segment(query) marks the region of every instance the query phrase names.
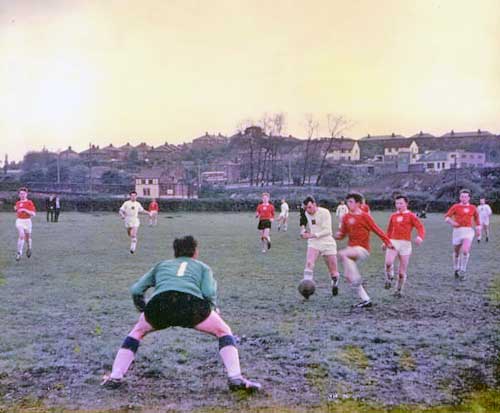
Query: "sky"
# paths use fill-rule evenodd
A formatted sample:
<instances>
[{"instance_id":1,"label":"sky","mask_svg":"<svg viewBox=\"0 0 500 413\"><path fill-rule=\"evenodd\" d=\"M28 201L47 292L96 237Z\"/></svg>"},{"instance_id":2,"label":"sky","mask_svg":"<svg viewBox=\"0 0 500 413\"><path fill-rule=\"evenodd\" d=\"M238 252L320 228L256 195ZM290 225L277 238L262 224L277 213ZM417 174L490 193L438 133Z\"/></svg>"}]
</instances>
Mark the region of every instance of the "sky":
<instances>
[{"instance_id":1,"label":"sky","mask_svg":"<svg viewBox=\"0 0 500 413\"><path fill-rule=\"evenodd\" d=\"M500 135L500 2L496 0L344 0L250 0L246 1L230 0L193 1L189 0L0 0L0 159L7 153L10 160L20 160L28 150L39 150L43 147L56 151L70 146L79 151L86 149L90 142L100 145L148 142L153 145L188 142L206 132L231 136L243 120L258 121L264 113L286 113L288 134L305 138L305 119L310 114L320 122L319 136L328 135L326 114L342 115L354 123L346 135L352 137L396 133L410 136L421 131L441 135L453 129L457 131L487 130Z\"/></svg>"}]
</instances>

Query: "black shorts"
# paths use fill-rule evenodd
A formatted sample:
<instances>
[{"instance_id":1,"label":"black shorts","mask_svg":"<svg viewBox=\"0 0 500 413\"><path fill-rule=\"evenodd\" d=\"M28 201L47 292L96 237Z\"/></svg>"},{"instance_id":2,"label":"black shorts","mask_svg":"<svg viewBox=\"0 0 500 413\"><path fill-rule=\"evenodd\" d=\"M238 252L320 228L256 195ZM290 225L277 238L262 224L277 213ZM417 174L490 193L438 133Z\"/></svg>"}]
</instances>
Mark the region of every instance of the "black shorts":
<instances>
[{"instance_id":1,"label":"black shorts","mask_svg":"<svg viewBox=\"0 0 500 413\"><path fill-rule=\"evenodd\" d=\"M267 229L267 228L271 229L271 221L269 220L260 220L258 224L258 229L261 230Z\"/></svg>"},{"instance_id":2,"label":"black shorts","mask_svg":"<svg viewBox=\"0 0 500 413\"><path fill-rule=\"evenodd\" d=\"M211 312L211 307L208 301L187 293L175 291L167 291L154 296L147 304L144 313L146 320L152 325L155 330L159 330L176 326L188 328L192 328L208 318Z\"/></svg>"}]
</instances>

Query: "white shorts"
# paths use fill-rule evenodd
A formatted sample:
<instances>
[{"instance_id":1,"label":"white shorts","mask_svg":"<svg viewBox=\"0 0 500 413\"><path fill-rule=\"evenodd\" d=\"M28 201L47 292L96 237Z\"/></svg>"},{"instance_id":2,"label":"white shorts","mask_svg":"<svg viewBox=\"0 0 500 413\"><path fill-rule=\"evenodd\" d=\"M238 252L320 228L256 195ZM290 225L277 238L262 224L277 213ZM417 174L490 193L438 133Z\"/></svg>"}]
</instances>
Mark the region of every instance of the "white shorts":
<instances>
[{"instance_id":1,"label":"white shorts","mask_svg":"<svg viewBox=\"0 0 500 413\"><path fill-rule=\"evenodd\" d=\"M391 242L395 248L395 251L397 251L399 255L404 256L411 255L412 253L412 245L411 241L405 240L400 240L390 239Z\"/></svg>"},{"instance_id":2,"label":"white shorts","mask_svg":"<svg viewBox=\"0 0 500 413\"><path fill-rule=\"evenodd\" d=\"M460 245L465 239L472 241L474 237L475 233L473 228L469 227L461 227L457 228L454 228L452 234L452 244L455 245Z\"/></svg>"},{"instance_id":3,"label":"white shorts","mask_svg":"<svg viewBox=\"0 0 500 413\"><path fill-rule=\"evenodd\" d=\"M348 246L347 248L353 249L357 251L358 253L358 260L361 261L362 261L368 258L370 254L370 252L363 247L359 246Z\"/></svg>"},{"instance_id":4,"label":"white shorts","mask_svg":"<svg viewBox=\"0 0 500 413\"><path fill-rule=\"evenodd\" d=\"M279 218L283 219L288 218L289 214L287 213L280 213Z\"/></svg>"},{"instance_id":5,"label":"white shorts","mask_svg":"<svg viewBox=\"0 0 500 413\"><path fill-rule=\"evenodd\" d=\"M158 215L158 211L150 211L150 215L151 217L156 216Z\"/></svg>"},{"instance_id":6,"label":"white shorts","mask_svg":"<svg viewBox=\"0 0 500 413\"><path fill-rule=\"evenodd\" d=\"M127 229L130 228L138 228L140 225L140 221L138 218L132 217L134 218L126 218L125 221L125 226Z\"/></svg>"},{"instance_id":7,"label":"white shorts","mask_svg":"<svg viewBox=\"0 0 500 413\"><path fill-rule=\"evenodd\" d=\"M481 218L480 216L480 220L481 226L485 225L489 225L490 221L489 223L489 217L485 218Z\"/></svg>"},{"instance_id":8,"label":"white shorts","mask_svg":"<svg viewBox=\"0 0 500 413\"><path fill-rule=\"evenodd\" d=\"M20 231L31 233L32 229L32 223L31 219L28 218L26 219L17 218L16 221L16 228Z\"/></svg>"},{"instance_id":9,"label":"white shorts","mask_svg":"<svg viewBox=\"0 0 500 413\"><path fill-rule=\"evenodd\" d=\"M318 239L308 239L308 248L312 248L319 251L321 256L333 255L337 255L337 247L335 239L330 236L329 237L325 237Z\"/></svg>"}]
</instances>

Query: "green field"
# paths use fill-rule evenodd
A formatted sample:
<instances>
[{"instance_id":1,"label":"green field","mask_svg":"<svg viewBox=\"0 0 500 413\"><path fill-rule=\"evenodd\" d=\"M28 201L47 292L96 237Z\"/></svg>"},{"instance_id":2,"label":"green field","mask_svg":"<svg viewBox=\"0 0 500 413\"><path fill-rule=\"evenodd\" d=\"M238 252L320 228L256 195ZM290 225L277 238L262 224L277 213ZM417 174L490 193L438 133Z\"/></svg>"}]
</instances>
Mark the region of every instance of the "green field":
<instances>
[{"instance_id":1,"label":"green field","mask_svg":"<svg viewBox=\"0 0 500 413\"><path fill-rule=\"evenodd\" d=\"M498 362L500 243L495 235L490 243L473 246L468 280L456 282L451 271L451 231L440 215L431 214L425 222L429 234L424 245L414 251L405 298L399 300L383 288L383 257L378 239L372 238L373 253L362 269L367 288L376 306L368 310L351 310L350 306L357 301L343 280L338 298L331 297L325 264L318 262L315 274L318 288L315 295L305 303L298 294L297 285L302 277L306 244L298 236L298 215L292 214L288 233L272 231L272 249L266 254L261 254L253 213L192 213L160 214L158 227L140 226L138 252L131 256L125 229L117 214L63 213L59 224L47 223L42 213L34 219L34 254L15 263L16 234L14 214L2 213L0 217L0 315L3 331L0 341L0 411L58 411L69 410L257 412L346 411L369 412L396 411L462 411L491 412L498 408L500 366ZM146 337L124 387L114 392L98 387L101 376L110 369L114 354L138 317L127 288L159 260L171 258L173 238L190 233L200 240L200 258L212 267L219 286L219 305L225 320L242 340L240 345L243 373L264 383L264 393L249 397L228 392L216 340L191 330L169 329ZM377 212L373 215L384 228L389 214ZM498 217L493 218L493 227L500 225Z\"/></svg>"}]
</instances>

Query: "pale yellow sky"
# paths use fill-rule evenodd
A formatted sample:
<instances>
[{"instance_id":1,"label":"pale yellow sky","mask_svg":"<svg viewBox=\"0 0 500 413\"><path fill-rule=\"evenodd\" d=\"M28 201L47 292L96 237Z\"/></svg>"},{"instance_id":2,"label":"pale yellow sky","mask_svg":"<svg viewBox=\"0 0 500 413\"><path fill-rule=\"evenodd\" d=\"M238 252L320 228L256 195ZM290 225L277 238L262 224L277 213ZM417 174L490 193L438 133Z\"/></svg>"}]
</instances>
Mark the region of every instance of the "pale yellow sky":
<instances>
[{"instance_id":1,"label":"pale yellow sky","mask_svg":"<svg viewBox=\"0 0 500 413\"><path fill-rule=\"evenodd\" d=\"M500 134L500 1L491 0L398 0L228 1L144 0L0 0L0 158L8 152L10 159L20 159L28 149L40 149L45 144L51 151L71 146L82 151L91 141L101 145L146 142L154 145L189 141L205 132L232 134L240 121L249 118L256 120L265 112L286 112L288 119L287 133L304 136L304 115L311 112L323 122L322 134L326 134L326 112L341 114L357 123L348 134L353 137L394 132L409 136L422 130L439 135L451 130L474 130L479 128Z\"/></svg>"}]
</instances>

